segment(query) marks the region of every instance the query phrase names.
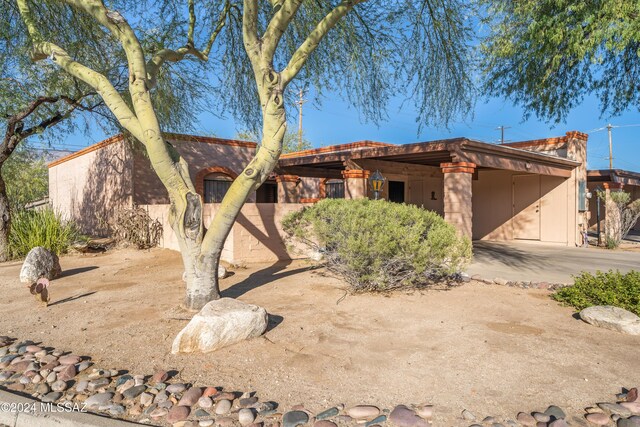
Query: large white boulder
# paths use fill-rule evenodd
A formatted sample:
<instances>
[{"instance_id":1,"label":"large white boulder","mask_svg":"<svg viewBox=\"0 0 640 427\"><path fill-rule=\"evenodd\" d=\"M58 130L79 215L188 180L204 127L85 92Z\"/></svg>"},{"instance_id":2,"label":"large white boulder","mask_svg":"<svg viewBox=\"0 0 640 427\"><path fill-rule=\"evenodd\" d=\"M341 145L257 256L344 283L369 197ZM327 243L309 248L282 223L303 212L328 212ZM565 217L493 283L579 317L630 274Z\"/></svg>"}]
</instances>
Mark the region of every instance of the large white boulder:
<instances>
[{"instance_id":1,"label":"large white boulder","mask_svg":"<svg viewBox=\"0 0 640 427\"><path fill-rule=\"evenodd\" d=\"M579 314L582 320L590 324L603 328L614 330L623 333L633 335L640 335L640 317L631 312L615 306L593 306L582 310Z\"/></svg>"},{"instance_id":2,"label":"large white boulder","mask_svg":"<svg viewBox=\"0 0 640 427\"><path fill-rule=\"evenodd\" d=\"M176 337L172 346L172 353L210 352L241 341L262 335L266 330L268 323L268 314L264 308L229 298L224 298L207 303L191 320L187 325Z\"/></svg>"},{"instance_id":3,"label":"large white boulder","mask_svg":"<svg viewBox=\"0 0 640 427\"><path fill-rule=\"evenodd\" d=\"M43 277L52 280L60 275L62 271L60 266L58 257L47 249L38 246L31 249L27 255L20 272L20 282L29 285L35 283L38 279Z\"/></svg>"}]
</instances>

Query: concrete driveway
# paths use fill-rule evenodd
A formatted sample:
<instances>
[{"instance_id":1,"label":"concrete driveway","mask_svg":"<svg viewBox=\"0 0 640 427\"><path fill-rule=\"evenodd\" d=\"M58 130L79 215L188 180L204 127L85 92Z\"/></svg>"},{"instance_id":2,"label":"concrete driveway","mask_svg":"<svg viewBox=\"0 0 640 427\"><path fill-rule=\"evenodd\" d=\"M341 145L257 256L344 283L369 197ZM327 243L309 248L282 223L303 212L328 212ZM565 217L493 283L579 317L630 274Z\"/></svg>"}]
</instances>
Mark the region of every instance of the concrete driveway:
<instances>
[{"instance_id":1,"label":"concrete driveway","mask_svg":"<svg viewBox=\"0 0 640 427\"><path fill-rule=\"evenodd\" d=\"M569 283L573 281L572 276L584 271L594 272L598 270L605 271L611 269L626 272L632 270L640 270L640 252L615 251L593 248L581 248L542 244L535 242L497 242L477 241L473 243L474 261L466 271L471 275L477 274L486 279L502 278L508 280L559 283Z\"/></svg>"}]
</instances>

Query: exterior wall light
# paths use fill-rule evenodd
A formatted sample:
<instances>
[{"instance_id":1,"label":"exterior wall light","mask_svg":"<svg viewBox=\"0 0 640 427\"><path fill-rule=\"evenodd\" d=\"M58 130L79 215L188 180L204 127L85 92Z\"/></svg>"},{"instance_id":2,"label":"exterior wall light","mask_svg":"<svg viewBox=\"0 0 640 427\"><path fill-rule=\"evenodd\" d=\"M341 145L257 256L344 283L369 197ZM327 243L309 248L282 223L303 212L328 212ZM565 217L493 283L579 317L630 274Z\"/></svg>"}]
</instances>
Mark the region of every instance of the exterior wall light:
<instances>
[{"instance_id":1,"label":"exterior wall light","mask_svg":"<svg viewBox=\"0 0 640 427\"><path fill-rule=\"evenodd\" d=\"M370 177L369 179L371 187L374 193L374 200L378 200L383 187L386 180L379 170L376 170Z\"/></svg>"}]
</instances>

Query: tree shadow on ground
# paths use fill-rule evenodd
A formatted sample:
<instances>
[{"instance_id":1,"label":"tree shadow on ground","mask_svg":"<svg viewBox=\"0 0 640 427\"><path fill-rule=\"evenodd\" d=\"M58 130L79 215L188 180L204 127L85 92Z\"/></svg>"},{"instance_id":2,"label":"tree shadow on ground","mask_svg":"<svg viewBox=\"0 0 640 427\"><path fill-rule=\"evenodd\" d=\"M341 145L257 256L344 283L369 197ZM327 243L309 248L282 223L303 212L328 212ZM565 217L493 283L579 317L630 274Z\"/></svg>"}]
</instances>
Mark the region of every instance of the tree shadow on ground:
<instances>
[{"instance_id":1,"label":"tree shadow on ground","mask_svg":"<svg viewBox=\"0 0 640 427\"><path fill-rule=\"evenodd\" d=\"M65 270L62 273L59 277L60 278L68 277L71 276L100 268L97 266L89 266L87 267L82 267Z\"/></svg>"},{"instance_id":2,"label":"tree shadow on ground","mask_svg":"<svg viewBox=\"0 0 640 427\"><path fill-rule=\"evenodd\" d=\"M473 244L473 250L474 262L484 263L489 262L498 262L504 265L512 267L517 267L533 269L534 268L543 268L552 265L546 257L516 248L510 245L494 242L475 241Z\"/></svg>"},{"instance_id":3,"label":"tree shadow on ground","mask_svg":"<svg viewBox=\"0 0 640 427\"><path fill-rule=\"evenodd\" d=\"M92 295L96 293L96 291L92 291L94 292L89 292L82 294L65 298L61 300L56 301L50 304L48 304L48 308L49 307L68 302L82 298Z\"/></svg>"},{"instance_id":4,"label":"tree shadow on ground","mask_svg":"<svg viewBox=\"0 0 640 427\"><path fill-rule=\"evenodd\" d=\"M222 297L237 298L252 290L270 283L276 280L287 277L307 271L310 271L319 268L315 266L307 266L290 270L286 270L291 263L291 261L279 261L268 267L250 274L248 277L241 281L222 291L221 292Z\"/></svg>"}]
</instances>

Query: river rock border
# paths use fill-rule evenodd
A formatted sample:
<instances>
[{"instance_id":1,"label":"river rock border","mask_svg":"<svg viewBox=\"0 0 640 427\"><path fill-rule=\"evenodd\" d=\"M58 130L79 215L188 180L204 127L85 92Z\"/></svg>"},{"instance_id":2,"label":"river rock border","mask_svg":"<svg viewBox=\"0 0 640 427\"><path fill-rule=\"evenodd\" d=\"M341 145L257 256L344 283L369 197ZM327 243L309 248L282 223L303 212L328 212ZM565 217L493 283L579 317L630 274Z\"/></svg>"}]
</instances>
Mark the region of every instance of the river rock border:
<instances>
[{"instance_id":1,"label":"river rock border","mask_svg":"<svg viewBox=\"0 0 640 427\"><path fill-rule=\"evenodd\" d=\"M491 279L484 278L479 275L474 275L469 277L469 281L473 281L484 284L514 287L525 289L540 289L552 291L571 286L574 284L572 283L557 283L545 281L538 282L534 281L514 281L498 277Z\"/></svg>"},{"instance_id":2,"label":"river rock border","mask_svg":"<svg viewBox=\"0 0 640 427\"><path fill-rule=\"evenodd\" d=\"M323 427L344 427L348 426L381 427L388 424L398 427L432 427L434 407L428 404L410 405L399 405L390 410L370 405L359 405L347 408L339 404L315 414L308 411L301 404L283 412L274 401L262 401L252 392L227 391L219 387L206 387L171 381L172 371L158 371L151 375L132 375L125 371L97 368L90 359L47 347L29 340L18 342L12 338L0 335L0 388L34 397L42 402L83 409L113 418L154 425L181 427L211 426L228 427L300 427L304 426ZM640 400L636 387L617 395L618 403L601 403L585 409L581 423L588 422L592 425L616 425L620 427L640 427ZM468 410L462 410L460 423L474 427L504 427L509 426L568 427L564 411L556 406L551 406L543 412L520 412L515 419L502 420L489 416L479 420Z\"/></svg>"}]
</instances>

